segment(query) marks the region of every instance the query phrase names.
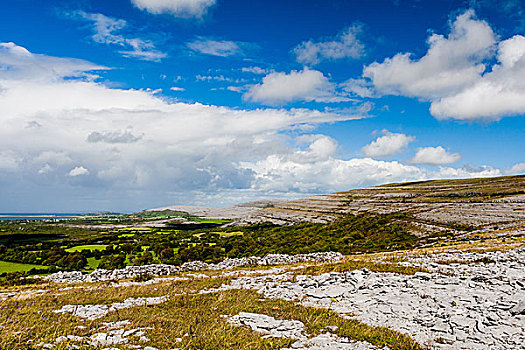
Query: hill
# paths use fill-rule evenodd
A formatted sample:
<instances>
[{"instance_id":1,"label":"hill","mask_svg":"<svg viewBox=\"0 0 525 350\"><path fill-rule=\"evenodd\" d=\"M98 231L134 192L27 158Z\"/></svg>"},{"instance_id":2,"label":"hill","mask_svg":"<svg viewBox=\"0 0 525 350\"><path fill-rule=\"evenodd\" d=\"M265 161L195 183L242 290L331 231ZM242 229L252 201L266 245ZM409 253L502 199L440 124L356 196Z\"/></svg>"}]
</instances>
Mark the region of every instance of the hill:
<instances>
[{"instance_id":1,"label":"hill","mask_svg":"<svg viewBox=\"0 0 525 350\"><path fill-rule=\"evenodd\" d=\"M0 260L6 270L0 277L0 349L136 349L153 350L176 349L309 349L394 349L403 350L444 349L525 349L525 273L524 176L483 179L429 181L387 185L289 201L256 202L217 210L173 207L127 215L104 216L45 222L22 220L0 223ZM198 218L197 213L204 215L220 214L236 221ZM46 276L28 276L26 270Z\"/></svg>"},{"instance_id":2,"label":"hill","mask_svg":"<svg viewBox=\"0 0 525 350\"><path fill-rule=\"evenodd\" d=\"M488 178L470 179L436 180L391 184L309 197L290 201L278 200L252 202L225 208L210 208L173 206L168 209L186 211L193 215L234 219L236 224L250 224L268 222L281 225L302 222L326 223L343 217L348 214L373 213L381 214L404 213L411 224L411 231L419 235L434 234L445 231L454 230L460 233L476 230L485 231L519 229L525 227L525 175Z\"/></svg>"}]
</instances>

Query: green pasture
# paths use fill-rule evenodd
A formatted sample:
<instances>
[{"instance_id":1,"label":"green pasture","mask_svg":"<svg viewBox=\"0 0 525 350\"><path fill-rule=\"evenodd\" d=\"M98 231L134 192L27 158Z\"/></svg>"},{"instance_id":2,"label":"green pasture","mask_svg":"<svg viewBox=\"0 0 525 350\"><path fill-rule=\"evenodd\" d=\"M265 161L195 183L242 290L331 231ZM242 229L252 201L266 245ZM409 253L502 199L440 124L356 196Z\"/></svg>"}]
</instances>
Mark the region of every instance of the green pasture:
<instances>
[{"instance_id":1,"label":"green pasture","mask_svg":"<svg viewBox=\"0 0 525 350\"><path fill-rule=\"evenodd\" d=\"M243 233L242 231L234 231L232 232L211 232L214 233L218 234L222 237L240 236L244 234Z\"/></svg>"},{"instance_id":2,"label":"green pasture","mask_svg":"<svg viewBox=\"0 0 525 350\"><path fill-rule=\"evenodd\" d=\"M30 264L16 263L14 262L0 261L0 273L22 272L26 272L34 268L37 269L47 269L48 267L46 266Z\"/></svg>"},{"instance_id":3,"label":"green pasture","mask_svg":"<svg viewBox=\"0 0 525 350\"><path fill-rule=\"evenodd\" d=\"M119 238L134 237L136 235L133 233L124 233L126 234L122 234L118 235L118 239Z\"/></svg>"},{"instance_id":4,"label":"green pasture","mask_svg":"<svg viewBox=\"0 0 525 350\"><path fill-rule=\"evenodd\" d=\"M103 244L94 244L92 245L82 245L76 246L69 248L65 249L65 251L71 253L78 252L84 250L88 250L92 251L99 250L103 250L109 245Z\"/></svg>"},{"instance_id":5,"label":"green pasture","mask_svg":"<svg viewBox=\"0 0 525 350\"><path fill-rule=\"evenodd\" d=\"M215 234L217 234L221 236L221 237L225 237L238 236L243 235L243 231L225 232L213 231L208 233ZM198 237L199 238L206 234L208 232L202 232L200 233L193 234L194 237Z\"/></svg>"},{"instance_id":6,"label":"green pasture","mask_svg":"<svg viewBox=\"0 0 525 350\"><path fill-rule=\"evenodd\" d=\"M190 220L195 221L202 223L204 223L219 224L220 225L232 222L232 220L220 219L207 219L197 218L193 218Z\"/></svg>"},{"instance_id":7,"label":"green pasture","mask_svg":"<svg viewBox=\"0 0 525 350\"><path fill-rule=\"evenodd\" d=\"M101 261L101 259L97 259L94 257L91 257L87 258L87 265L88 269L93 270L97 269Z\"/></svg>"}]
</instances>

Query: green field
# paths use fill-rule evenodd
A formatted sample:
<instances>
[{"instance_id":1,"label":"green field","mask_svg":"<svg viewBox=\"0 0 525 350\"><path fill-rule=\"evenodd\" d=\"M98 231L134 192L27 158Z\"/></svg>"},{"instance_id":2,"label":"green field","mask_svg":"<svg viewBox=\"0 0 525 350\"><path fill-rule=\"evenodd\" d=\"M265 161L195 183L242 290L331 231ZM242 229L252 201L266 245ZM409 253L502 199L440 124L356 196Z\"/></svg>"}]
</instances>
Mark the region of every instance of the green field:
<instances>
[{"instance_id":1,"label":"green field","mask_svg":"<svg viewBox=\"0 0 525 350\"><path fill-rule=\"evenodd\" d=\"M99 265L101 260L94 257L90 257L88 258L87 259L87 267L91 270L92 270L96 269Z\"/></svg>"},{"instance_id":2,"label":"green field","mask_svg":"<svg viewBox=\"0 0 525 350\"><path fill-rule=\"evenodd\" d=\"M202 223L204 223L218 224L220 225L232 222L232 220L220 219L207 219L197 218L193 218L190 220Z\"/></svg>"},{"instance_id":3,"label":"green field","mask_svg":"<svg viewBox=\"0 0 525 350\"><path fill-rule=\"evenodd\" d=\"M152 230L151 228L147 227L129 227L127 228L119 228L118 231L121 232L131 232L135 231L144 232L151 232Z\"/></svg>"},{"instance_id":4,"label":"green field","mask_svg":"<svg viewBox=\"0 0 525 350\"><path fill-rule=\"evenodd\" d=\"M218 234L222 237L227 237L243 235L243 232L241 231L234 231L232 232L211 232L214 233Z\"/></svg>"},{"instance_id":5,"label":"green field","mask_svg":"<svg viewBox=\"0 0 525 350\"><path fill-rule=\"evenodd\" d=\"M28 264L9 262L4 261L0 261L0 273L22 272L25 272L30 270L34 268L39 269L44 269L48 268L47 266Z\"/></svg>"},{"instance_id":6,"label":"green field","mask_svg":"<svg viewBox=\"0 0 525 350\"><path fill-rule=\"evenodd\" d=\"M132 237L136 235L133 233L126 233L128 234L124 234L118 235L118 238L121 238Z\"/></svg>"},{"instance_id":7,"label":"green field","mask_svg":"<svg viewBox=\"0 0 525 350\"><path fill-rule=\"evenodd\" d=\"M103 250L109 245L101 244L95 244L91 245L82 245L76 246L66 249L65 250L70 253L78 252L84 250L88 250L92 251L97 250Z\"/></svg>"}]
</instances>

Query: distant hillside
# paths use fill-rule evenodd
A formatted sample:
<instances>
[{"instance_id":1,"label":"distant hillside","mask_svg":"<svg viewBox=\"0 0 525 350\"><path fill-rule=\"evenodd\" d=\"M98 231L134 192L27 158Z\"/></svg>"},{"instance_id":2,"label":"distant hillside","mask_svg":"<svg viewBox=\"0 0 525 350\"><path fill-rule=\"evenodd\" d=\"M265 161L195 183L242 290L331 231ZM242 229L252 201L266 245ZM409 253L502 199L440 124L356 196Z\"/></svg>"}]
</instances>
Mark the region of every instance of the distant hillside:
<instances>
[{"instance_id":1,"label":"distant hillside","mask_svg":"<svg viewBox=\"0 0 525 350\"><path fill-rule=\"evenodd\" d=\"M256 201L238 204L233 206L223 208L177 205L161 207L147 210L148 211L163 211L167 210L185 212L192 216L216 219L240 219L246 217L250 214L258 211L264 208L273 206L284 201L282 200L274 200L270 199L266 200Z\"/></svg>"},{"instance_id":2,"label":"distant hillside","mask_svg":"<svg viewBox=\"0 0 525 350\"><path fill-rule=\"evenodd\" d=\"M437 180L391 184L368 188L315 196L289 201L275 200L252 202L225 208L210 208L177 206L161 208L152 210L168 209L185 211L197 216L235 219L237 224L244 224L264 222L271 222L279 224L289 224L297 222L329 222L347 214L356 214L365 212L378 213L386 213L403 212L408 214L414 231L424 234L446 230L455 229L459 232L486 229L492 230L525 228L525 175L489 178L449 180Z\"/></svg>"},{"instance_id":3,"label":"distant hillside","mask_svg":"<svg viewBox=\"0 0 525 350\"><path fill-rule=\"evenodd\" d=\"M241 221L249 223L269 221L283 224L301 221L316 222L324 222L333 220L345 214L356 214L364 212L381 213L403 212L408 214L414 225L414 230L425 232L455 228L461 231L468 229L500 229L521 228L525 227L525 175L492 178L424 181L419 182L399 183L316 196L295 200L281 202L253 213Z\"/></svg>"}]
</instances>

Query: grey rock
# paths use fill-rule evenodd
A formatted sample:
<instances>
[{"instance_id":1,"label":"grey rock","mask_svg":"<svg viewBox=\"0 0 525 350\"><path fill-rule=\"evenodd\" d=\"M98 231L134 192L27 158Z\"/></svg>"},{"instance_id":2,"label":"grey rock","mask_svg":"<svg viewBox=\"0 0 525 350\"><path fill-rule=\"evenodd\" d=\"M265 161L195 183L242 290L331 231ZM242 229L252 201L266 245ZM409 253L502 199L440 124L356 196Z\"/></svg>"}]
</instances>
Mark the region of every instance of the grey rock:
<instances>
[{"instance_id":1,"label":"grey rock","mask_svg":"<svg viewBox=\"0 0 525 350\"><path fill-rule=\"evenodd\" d=\"M314 253L293 255L281 254L272 254L262 257L258 257L254 256L245 258L227 258L216 264L210 264L200 261L194 261L185 263L180 266L176 266L163 264L156 264L140 266L128 266L122 269L108 270L102 269L98 269L88 274L77 271L69 272L58 272L41 278L58 283L98 282L102 281L128 279L144 275L157 276L168 275L188 271L231 269L237 267L252 265L256 265L265 266L270 265L291 264L303 262L316 262L325 263L336 262L344 259L343 254L336 252L320 252ZM134 282L127 282L130 286Z\"/></svg>"},{"instance_id":2,"label":"grey rock","mask_svg":"<svg viewBox=\"0 0 525 350\"><path fill-rule=\"evenodd\" d=\"M514 306L510 309L510 313L513 315L524 315L525 313L525 300L521 300Z\"/></svg>"},{"instance_id":3,"label":"grey rock","mask_svg":"<svg viewBox=\"0 0 525 350\"><path fill-rule=\"evenodd\" d=\"M293 283L289 279L292 275L245 277L233 280L227 285L215 290L242 289L254 289L266 297L295 301L305 306L330 309L346 317L351 317L373 326L385 326L411 336L420 344L433 349L458 349L462 348L496 350L518 349L525 350L525 326L523 290L519 284L509 282L525 279L525 249L521 248L502 252L451 252L409 257L409 263L418 266L432 266L441 269L443 259L472 261L472 263L459 264L445 273L422 273L411 276L391 273L377 273L365 270L325 274L317 276L297 276ZM488 259L495 263L483 264L473 262ZM483 282L476 282L475 276L484 276ZM440 339L446 343L440 343L435 340Z\"/></svg>"},{"instance_id":4,"label":"grey rock","mask_svg":"<svg viewBox=\"0 0 525 350\"><path fill-rule=\"evenodd\" d=\"M259 314L242 312L237 315L230 317L228 320L231 324L239 326L243 325L248 327L257 332L263 333L267 337L276 337L298 339L305 339L304 330L304 325L302 322L293 320L278 320L270 316Z\"/></svg>"}]
</instances>

